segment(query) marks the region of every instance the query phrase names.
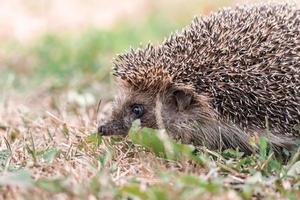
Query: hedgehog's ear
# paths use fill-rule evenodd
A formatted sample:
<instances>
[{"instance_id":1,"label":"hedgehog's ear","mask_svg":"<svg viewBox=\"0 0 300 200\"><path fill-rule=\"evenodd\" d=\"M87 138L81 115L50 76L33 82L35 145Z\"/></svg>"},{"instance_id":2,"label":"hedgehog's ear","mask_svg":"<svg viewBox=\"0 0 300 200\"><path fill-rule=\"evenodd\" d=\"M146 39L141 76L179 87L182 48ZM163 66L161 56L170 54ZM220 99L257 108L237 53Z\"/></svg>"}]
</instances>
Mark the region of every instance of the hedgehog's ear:
<instances>
[{"instance_id":1,"label":"hedgehog's ear","mask_svg":"<svg viewBox=\"0 0 300 200\"><path fill-rule=\"evenodd\" d=\"M178 111L182 111L187 109L192 103L193 99L193 95L190 91L186 90L175 90L173 93L174 98Z\"/></svg>"}]
</instances>

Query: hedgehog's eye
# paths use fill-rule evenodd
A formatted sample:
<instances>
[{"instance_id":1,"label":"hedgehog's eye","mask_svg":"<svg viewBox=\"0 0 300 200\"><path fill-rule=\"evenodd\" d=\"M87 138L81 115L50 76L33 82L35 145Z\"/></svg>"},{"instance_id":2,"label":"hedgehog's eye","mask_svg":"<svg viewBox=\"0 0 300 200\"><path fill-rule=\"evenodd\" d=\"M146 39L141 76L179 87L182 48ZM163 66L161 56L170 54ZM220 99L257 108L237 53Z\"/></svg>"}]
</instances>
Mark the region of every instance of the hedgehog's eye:
<instances>
[{"instance_id":1,"label":"hedgehog's eye","mask_svg":"<svg viewBox=\"0 0 300 200\"><path fill-rule=\"evenodd\" d=\"M134 104L131 109L132 113L134 113L136 118L140 118L144 113L144 109L143 105L138 104Z\"/></svg>"}]
</instances>

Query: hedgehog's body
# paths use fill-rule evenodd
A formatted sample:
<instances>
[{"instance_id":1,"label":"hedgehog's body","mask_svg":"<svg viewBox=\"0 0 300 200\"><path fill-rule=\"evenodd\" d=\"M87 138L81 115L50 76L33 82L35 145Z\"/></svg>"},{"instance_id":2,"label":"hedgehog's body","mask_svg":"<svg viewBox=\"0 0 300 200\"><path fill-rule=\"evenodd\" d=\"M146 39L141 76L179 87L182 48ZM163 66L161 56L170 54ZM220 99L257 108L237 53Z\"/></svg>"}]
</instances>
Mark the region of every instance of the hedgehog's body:
<instances>
[{"instance_id":1,"label":"hedgehog's body","mask_svg":"<svg viewBox=\"0 0 300 200\"><path fill-rule=\"evenodd\" d=\"M195 19L192 24L179 33L173 35L161 45L157 47L149 46L118 57L115 63L115 75L121 88L125 93L116 105L111 122L101 127L99 131L109 134L126 133L133 119L140 118L143 126L166 129L169 134L188 142L199 144L206 144L213 149L221 146L232 147L239 147L247 152L251 148L248 142L250 134L266 135L266 127L271 132L267 135L275 146L287 146L293 143L293 138L300 138L300 134L296 127L300 122L300 10L288 5L244 7L224 10L199 19ZM133 109L141 111L141 116L130 114Z\"/></svg>"}]
</instances>

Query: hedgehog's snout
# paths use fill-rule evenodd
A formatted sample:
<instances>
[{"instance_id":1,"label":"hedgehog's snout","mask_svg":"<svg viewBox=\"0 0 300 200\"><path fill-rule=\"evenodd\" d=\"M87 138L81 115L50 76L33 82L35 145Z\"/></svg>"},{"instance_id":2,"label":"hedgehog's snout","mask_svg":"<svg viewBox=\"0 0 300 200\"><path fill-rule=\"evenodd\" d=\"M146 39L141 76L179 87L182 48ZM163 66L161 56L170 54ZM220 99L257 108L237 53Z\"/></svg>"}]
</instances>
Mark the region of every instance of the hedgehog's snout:
<instances>
[{"instance_id":1,"label":"hedgehog's snout","mask_svg":"<svg viewBox=\"0 0 300 200\"><path fill-rule=\"evenodd\" d=\"M102 136L119 135L126 135L128 131L122 126L118 123L113 121L114 122L109 122L105 124L102 124L98 126L98 134L100 134Z\"/></svg>"},{"instance_id":2,"label":"hedgehog's snout","mask_svg":"<svg viewBox=\"0 0 300 200\"><path fill-rule=\"evenodd\" d=\"M116 135L116 133L115 133L117 129L117 128L109 124L102 124L104 125L100 125L98 128L98 134L100 134L102 136Z\"/></svg>"}]
</instances>

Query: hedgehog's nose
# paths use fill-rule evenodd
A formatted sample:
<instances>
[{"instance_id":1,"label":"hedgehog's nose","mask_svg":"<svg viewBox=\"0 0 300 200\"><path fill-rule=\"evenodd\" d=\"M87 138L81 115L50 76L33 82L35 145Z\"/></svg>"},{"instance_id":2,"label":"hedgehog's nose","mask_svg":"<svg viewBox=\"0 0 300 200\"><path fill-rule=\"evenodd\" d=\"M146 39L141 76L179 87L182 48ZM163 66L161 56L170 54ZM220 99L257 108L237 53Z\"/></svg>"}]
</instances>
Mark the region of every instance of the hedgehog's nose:
<instances>
[{"instance_id":1,"label":"hedgehog's nose","mask_svg":"<svg viewBox=\"0 0 300 200\"><path fill-rule=\"evenodd\" d=\"M102 125L98 127L98 133L101 135L106 135L108 131L107 130L106 126L104 125Z\"/></svg>"}]
</instances>

